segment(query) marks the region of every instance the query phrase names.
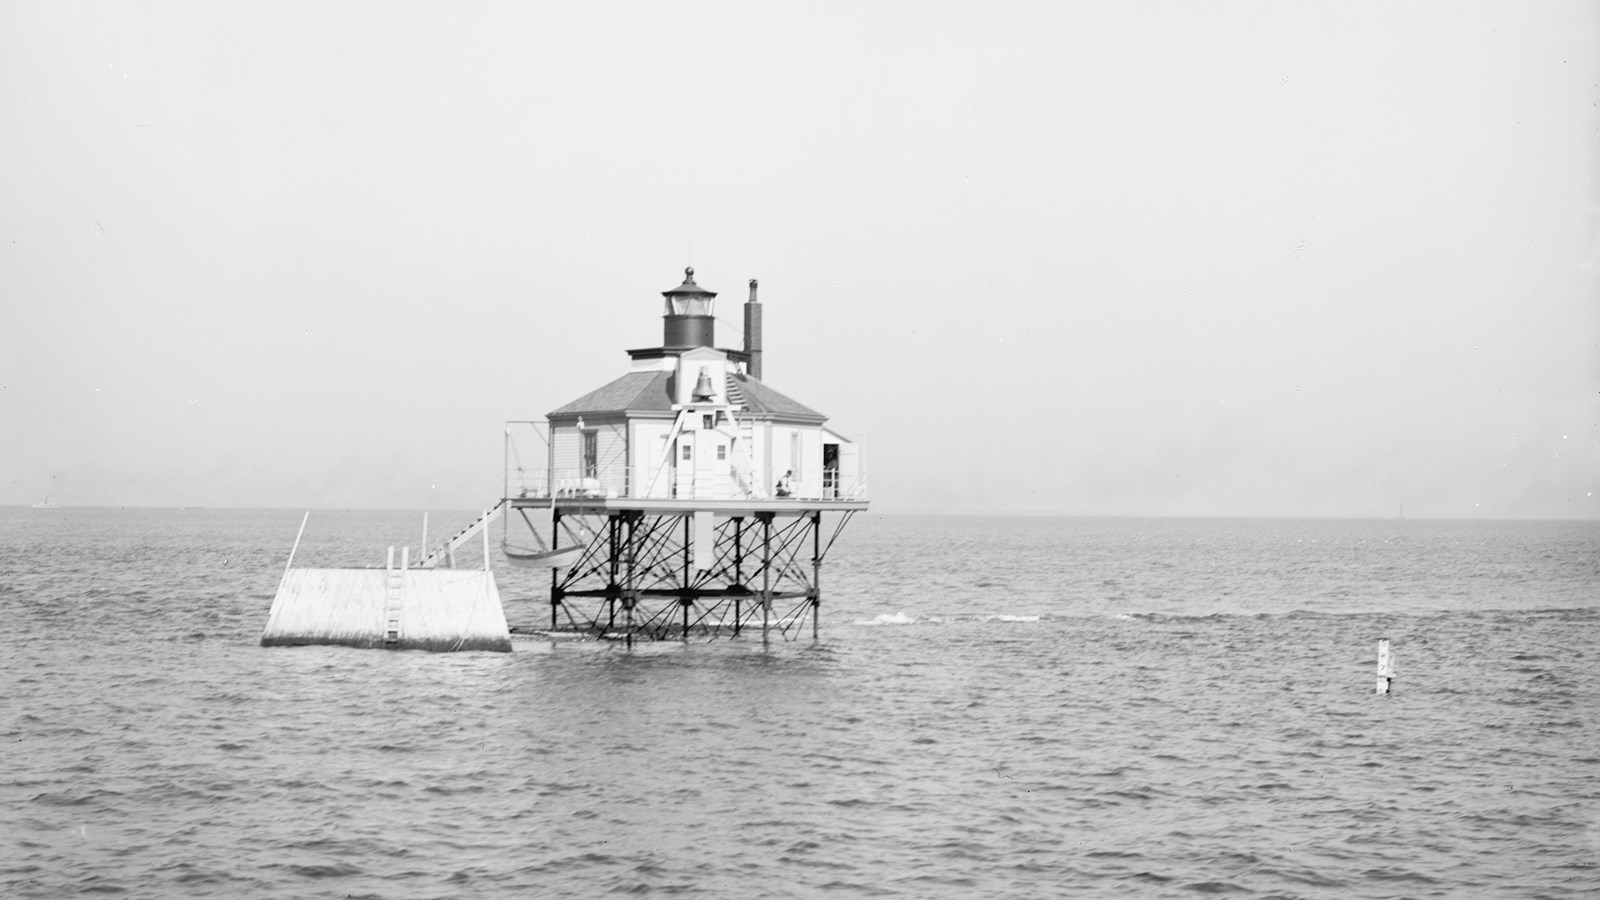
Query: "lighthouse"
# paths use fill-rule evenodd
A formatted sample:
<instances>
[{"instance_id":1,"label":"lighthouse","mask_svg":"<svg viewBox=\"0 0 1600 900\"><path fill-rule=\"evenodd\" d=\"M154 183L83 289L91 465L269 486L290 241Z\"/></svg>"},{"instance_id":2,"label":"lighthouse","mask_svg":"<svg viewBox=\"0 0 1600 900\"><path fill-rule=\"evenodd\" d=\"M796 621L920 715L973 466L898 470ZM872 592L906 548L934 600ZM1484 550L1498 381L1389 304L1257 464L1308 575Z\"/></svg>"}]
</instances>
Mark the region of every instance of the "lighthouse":
<instances>
[{"instance_id":1,"label":"lighthouse","mask_svg":"<svg viewBox=\"0 0 1600 900\"><path fill-rule=\"evenodd\" d=\"M736 635L758 627L763 637L817 635L824 557L851 515L868 508L866 476L859 444L827 426L827 417L763 381L762 308L756 279L749 280L741 349L715 347L715 292L699 284L691 267L680 284L663 292L661 345L627 351L629 366L620 375L548 413L544 421L508 422L506 495L490 514L507 514L503 551L515 566L550 569L548 629L618 636L628 639Z\"/></svg>"},{"instance_id":2,"label":"lighthouse","mask_svg":"<svg viewBox=\"0 0 1600 900\"><path fill-rule=\"evenodd\" d=\"M293 560L306 524L303 519L260 641L265 645L333 644L392 649L510 651L512 631L564 632L625 640L737 636L758 629L762 640L818 638L824 559L852 515L868 508L864 459L856 443L826 426L826 416L769 386L763 381L762 311L754 278L744 308L744 348L715 348L715 293L698 285L691 267L680 285L664 292L662 345L628 351L630 367L618 377L548 413L544 421L520 420L505 423L505 482L501 497L466 527L430 546L425 515L422 554L392 548L382 569L294 569ZM491 560L490 532L500 522L503 560L534 578L548 577L549 622L513 629L504 614ZM457 558L481 540L482 570L457 570Z\"/></svg>"}]
</instances>

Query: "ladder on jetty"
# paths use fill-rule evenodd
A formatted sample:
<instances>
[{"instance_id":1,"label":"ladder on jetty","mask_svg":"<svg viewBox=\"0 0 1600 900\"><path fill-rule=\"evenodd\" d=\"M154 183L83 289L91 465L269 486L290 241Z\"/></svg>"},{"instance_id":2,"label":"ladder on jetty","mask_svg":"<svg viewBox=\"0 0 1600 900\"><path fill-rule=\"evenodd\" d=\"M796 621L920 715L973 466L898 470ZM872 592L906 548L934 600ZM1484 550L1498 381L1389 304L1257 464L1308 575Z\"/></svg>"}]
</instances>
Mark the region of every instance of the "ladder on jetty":
<instances>
[{"instance_id":1,"label":"ladder on jetty","mask_svg":"<svg viewBox=\"0 0 1600 900\"><path fill-rule=\"evenodd\" d=\"M400 638L400 622L403 609L403 601L406 571L409 567L409 548L404 548L400 569L394 567L394 548L390 547L388 552L385 597L385 618L384 641L385 645L391 647L398 645Z\"/></svg>"},{"instance_id":2,"label":"ladder on jetty","mask_svg":"<svg viewBox=\"0 0 1600 900\"><path fill-rule=\"evenodd\" d=\"M424 555L417 563L418 568L433 568L443 561L448 561L453 568L455 551L502 515L507 507L507 499L501 499L492 507L484 512L475 520L446 541Z\"/></svg>"}]
</instances>

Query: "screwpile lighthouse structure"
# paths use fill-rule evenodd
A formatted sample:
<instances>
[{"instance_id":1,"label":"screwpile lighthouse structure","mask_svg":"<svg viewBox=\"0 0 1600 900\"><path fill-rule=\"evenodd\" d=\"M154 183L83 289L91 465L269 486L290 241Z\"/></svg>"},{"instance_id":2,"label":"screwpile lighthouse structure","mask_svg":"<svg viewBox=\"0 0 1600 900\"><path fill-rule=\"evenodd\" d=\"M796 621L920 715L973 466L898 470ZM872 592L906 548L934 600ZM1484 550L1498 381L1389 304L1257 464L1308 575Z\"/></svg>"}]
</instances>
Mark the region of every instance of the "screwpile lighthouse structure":
<instances>
[{"instance_id":1,"label":"screwpile lighthouse structure","mask_svg":"<svg viewBox=\"0 0 1600 900\"><path fill-rule=\"evenodd\" d=\"M502 549L513 566L550 570L548 629L633 639L737 635L754 629L791 639L818 632L824 558L850 517L868 507L863 454L858 443L827 427L826 416L778 391L763 381L762 310L754 278L744 308L744 349L714 347L714 293L697 284L691 267L680 285L664 292L662 345L630 351L627 372L549 413L545 420L506 423L506 487L503 499L475 523L425 556L422 565L438 565L494 518L505 516Z\"/></svg>"}]
</instances>

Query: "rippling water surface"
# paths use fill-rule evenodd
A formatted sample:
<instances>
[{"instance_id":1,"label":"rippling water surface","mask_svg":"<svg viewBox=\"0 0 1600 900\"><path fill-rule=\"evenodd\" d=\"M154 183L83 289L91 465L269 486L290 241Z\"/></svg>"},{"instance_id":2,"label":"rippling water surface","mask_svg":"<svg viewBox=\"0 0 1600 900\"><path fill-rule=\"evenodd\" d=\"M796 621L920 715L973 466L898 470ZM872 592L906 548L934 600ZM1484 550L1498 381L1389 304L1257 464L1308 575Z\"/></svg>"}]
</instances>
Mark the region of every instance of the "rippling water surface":
<instances>
[{"instance_id":1,"label":"rippling water surface","mask_svg":"<svg viewBox=\"0 0 1600 900\"><path fill-rule=\"evenodd\" d=\"M132 896L478 898L684 892L704 896L1581 897L1600 889L1600 524L857 517L828 558L821 641L763 645L757 640L639 646L519 640L515 654L432 654L256 646L299 516L285 511L0 510L0 896L47 897L99 892ZM376 564L388 544L414 543L421 517L394 513L313 513L300 564ZM499 570L511 621L538 622L548 585ZM1399 676L1394 696L1373 696L1377 639L1392 640Z\"/></svg>"}]
</instances>

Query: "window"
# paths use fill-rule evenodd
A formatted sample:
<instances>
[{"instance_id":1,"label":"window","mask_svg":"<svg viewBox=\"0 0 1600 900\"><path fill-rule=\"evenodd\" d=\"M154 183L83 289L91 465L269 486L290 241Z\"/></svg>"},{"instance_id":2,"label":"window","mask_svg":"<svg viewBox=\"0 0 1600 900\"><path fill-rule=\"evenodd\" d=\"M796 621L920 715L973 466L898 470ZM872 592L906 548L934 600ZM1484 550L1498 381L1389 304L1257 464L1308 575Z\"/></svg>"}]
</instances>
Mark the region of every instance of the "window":
<instances>
[{"instance_id":1,"label":"window","mask_svg":"<svg viewBox=\"0 0 1600 900\"><path fill-rule=\"evenodd\" d=\"M726 445L720 444L717 447L717 461L726 461Z\"/></svg>"},{"instance_id":2,"label":"window","mask_svg":"<svg viewBox=\"0 0 1600 900\"><path fill-rule=\"evenodd\" d=\"M714 427L714 414L704 414L702 417L702 430L712 430Z\"/></svg>"},{"instance_id":3,"label":"window","mask_svg":"<svg viewBox=\"0 0 1600 900\"><path fill-rule=\"evenodd\" d=\"M597 478L597 461L598 457L597 446L597 431L586 431L582 432L583 441L582 454L583 478Z\"/></svg>"},{"instance_id":4,"label":"window","mask_svg":"<svg viewBox=\"0 0 1600 900\"><path fill-rule=\"evenodd\" d=\"M688 443L683 443L681 449L681 458L686 461L691 460L691 445Z\"/></svg>"}]
</instances>

